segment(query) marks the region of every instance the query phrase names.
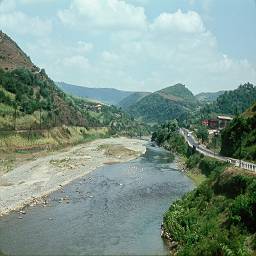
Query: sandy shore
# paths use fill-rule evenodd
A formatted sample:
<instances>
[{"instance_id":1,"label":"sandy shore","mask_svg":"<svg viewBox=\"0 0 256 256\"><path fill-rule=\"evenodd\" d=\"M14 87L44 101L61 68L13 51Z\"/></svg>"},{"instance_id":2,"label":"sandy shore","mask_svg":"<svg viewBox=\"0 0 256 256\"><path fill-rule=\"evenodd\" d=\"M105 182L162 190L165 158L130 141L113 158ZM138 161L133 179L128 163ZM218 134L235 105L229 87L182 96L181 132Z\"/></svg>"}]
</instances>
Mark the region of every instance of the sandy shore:
<instances>
[{"instance_id":1,"label":"sandy shore","mask_svg":"<svg viewBox=\"0 0 256 256\"><path fill-rule=\"evenodd\" d=\"M78 178L84 176L102 165L128 161L136 158L146 151L146 141L136 139L120 138L107 138L76 146L64 152L59 152L27 162L21 165L0 177L0 216L7 214L11 211L20 209L26 205L35 204L39 202L42 197L61 188L61 187Z\"/></svg>"}]
</instances>

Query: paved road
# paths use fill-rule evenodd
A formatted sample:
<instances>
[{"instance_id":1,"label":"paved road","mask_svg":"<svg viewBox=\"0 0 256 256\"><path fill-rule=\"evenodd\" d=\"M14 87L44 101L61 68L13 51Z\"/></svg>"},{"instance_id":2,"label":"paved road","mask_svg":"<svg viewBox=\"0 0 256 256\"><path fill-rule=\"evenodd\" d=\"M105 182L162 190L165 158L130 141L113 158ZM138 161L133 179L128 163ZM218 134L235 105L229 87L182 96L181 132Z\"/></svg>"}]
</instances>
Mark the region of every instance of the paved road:
<instances>
[{"instance_id":1,"label":"paved road","mask_svg":"<svg viewBox=\"0 0 256 256\"><path fill-rule=\"evenodd\" d=\"M230 163L238 167L240 167L244 169L256 172L256 164L248 162L242 161L238 159L231 158L222 156L218 154L217 154L211 150L200 144L190 131L184 128L181 128L180 131L181 135L182 134L189 146L194 148L200 153L207 156L212 157L221 161L229 162Z\"/></svg>"}]
</instances>

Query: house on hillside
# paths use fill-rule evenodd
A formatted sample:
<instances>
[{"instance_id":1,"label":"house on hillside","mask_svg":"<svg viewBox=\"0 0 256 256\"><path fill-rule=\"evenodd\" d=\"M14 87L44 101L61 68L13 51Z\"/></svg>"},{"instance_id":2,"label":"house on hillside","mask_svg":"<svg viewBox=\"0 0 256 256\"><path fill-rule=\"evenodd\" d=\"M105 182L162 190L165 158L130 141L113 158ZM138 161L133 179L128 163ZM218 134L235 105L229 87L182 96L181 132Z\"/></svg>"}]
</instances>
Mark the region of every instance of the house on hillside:
<instances>
[{"instance_id":1,"label":"house on hillside","mask_svg":"<svg viewBox=\"0 0 256 256\"><path fill-rule=\"evenodd\" d=\"M226 116L219 116L217 117L218 121L218 128L221 129L225 128L233 119L232 117Z\"/></svg>"},{"instance_id":2,"label":"house on hillside","mask_svg":"<svg viewBox=\"0 0 256 256\"><path fill-rule=\"evenodd\" d=\"M203 125L211 129L217 129L218 127L218 120L214 119L207 119L202 121L202 125Z\"/></svg>"},{"instance_id":3,"label":"house on hillside","mask_svg":"<svg viewBox=\"0 0 256 256\"><path fill-rule=\"evenodd\" d=\"M232 117L226 116L218 116L217 119L206 119L202 121L202 125L203 125L209 128L210 129L222 129L226 127L233 119Z\"/></svg>"}]
</instances>

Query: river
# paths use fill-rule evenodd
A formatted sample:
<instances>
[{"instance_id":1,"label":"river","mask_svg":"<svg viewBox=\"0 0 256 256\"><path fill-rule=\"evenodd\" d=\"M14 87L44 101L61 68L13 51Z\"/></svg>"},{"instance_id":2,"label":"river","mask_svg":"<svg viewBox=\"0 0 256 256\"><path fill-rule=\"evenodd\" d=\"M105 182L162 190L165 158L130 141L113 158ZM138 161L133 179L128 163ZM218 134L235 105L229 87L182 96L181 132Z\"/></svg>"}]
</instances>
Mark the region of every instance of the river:
<instances>
[{"instance_id":1,"label":"river","mask_svg":"<svg viewBox=\"0 0 256 256\"><path fill-rule=\"evenodd\" d=\"M168 251L160 236L160 226L164 213L172 202L195 187L190 179L176 169L169 152L163 149L149 145L145 154L138 159L125 163L104 166L91 173L82 179L76 180L65 187L61 190L51 194L47 200L48 204L44 206L36 206L25 209L26 214L13 213L0 219L0 249L4 254L11 255L167 255Z\"/></svg>"}]
</instances>

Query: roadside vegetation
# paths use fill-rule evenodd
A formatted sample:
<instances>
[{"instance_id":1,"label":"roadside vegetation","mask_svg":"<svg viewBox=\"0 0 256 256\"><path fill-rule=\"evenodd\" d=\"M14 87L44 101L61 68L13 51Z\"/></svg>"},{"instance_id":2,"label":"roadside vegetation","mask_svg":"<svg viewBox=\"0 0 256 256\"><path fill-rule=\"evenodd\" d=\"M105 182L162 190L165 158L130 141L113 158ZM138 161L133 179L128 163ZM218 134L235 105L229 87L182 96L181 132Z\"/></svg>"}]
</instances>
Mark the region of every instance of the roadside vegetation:
<instances>
[{"instance_id":1,"label":"roadside vegetation","mask_svg":"<svg viewBox=\"0 0 256 256\"><path fill-rule=\"evenodd\" d=\"M162 125L153 133L152 140L169 150L180 155L183 163L181 168L186 171L187 175L192 178L198 187L170 206L169 210L164 214L164 235L171 252L175 255L225 255L229 256L234 255L256 255L256 217L255 213L256 207L256 174L230 166L226 163L202 155L189 148L182 136L179 134L177 121L171 121Z\"/></svg>"},{"instance_id":2,"label":"roadside vegetation","mask_svg":"<svg viewBox=\"0 0 256 256\"><path fill-rule=\"evenodd\" d=\"M226 129L224 129L221 135L222 140L221 149L221 154L232 157L252 161L256 161L256 103L251 108L244 112L243 114L236 117L234 119Z\"/></svg>"},{"instance_id":3,"label":"roadside vegetation","mask_svg":"<svg viewBox=\"0 0 256 256\"><path fill-rule=\"evenodd\" d=\"M256 201L256 177L254 174L230 167L226 168L223 164L217 162L209 164L208 160L201 162L208 174L208 179L193 191L187 194L180 200L174 203L165 214L164 219L164 225L165 235L169 242L171 251L176 253L176 255L239 255L255 255L256 251L256 217L255 213Z\"/></svg>"},{"instance_id":4,"label":"roadside vegetation","mask_svg":"<svg viewBox=\"0 0 256 256\"><path fill-rule=\"evenodd\" d=\"M179 157L178 164L181 170L186 172L186 176L187 175L198 185L206 179L206 175L205 171L200 170L199 165L201 160L205 157L189 147L184 138L179 132L179 128L177 120L172 120L158 127L152 135L152 141L156 142L158 145L163 147L168 150L173 154L178 154Z\"/></svg>"}]
</instances>

